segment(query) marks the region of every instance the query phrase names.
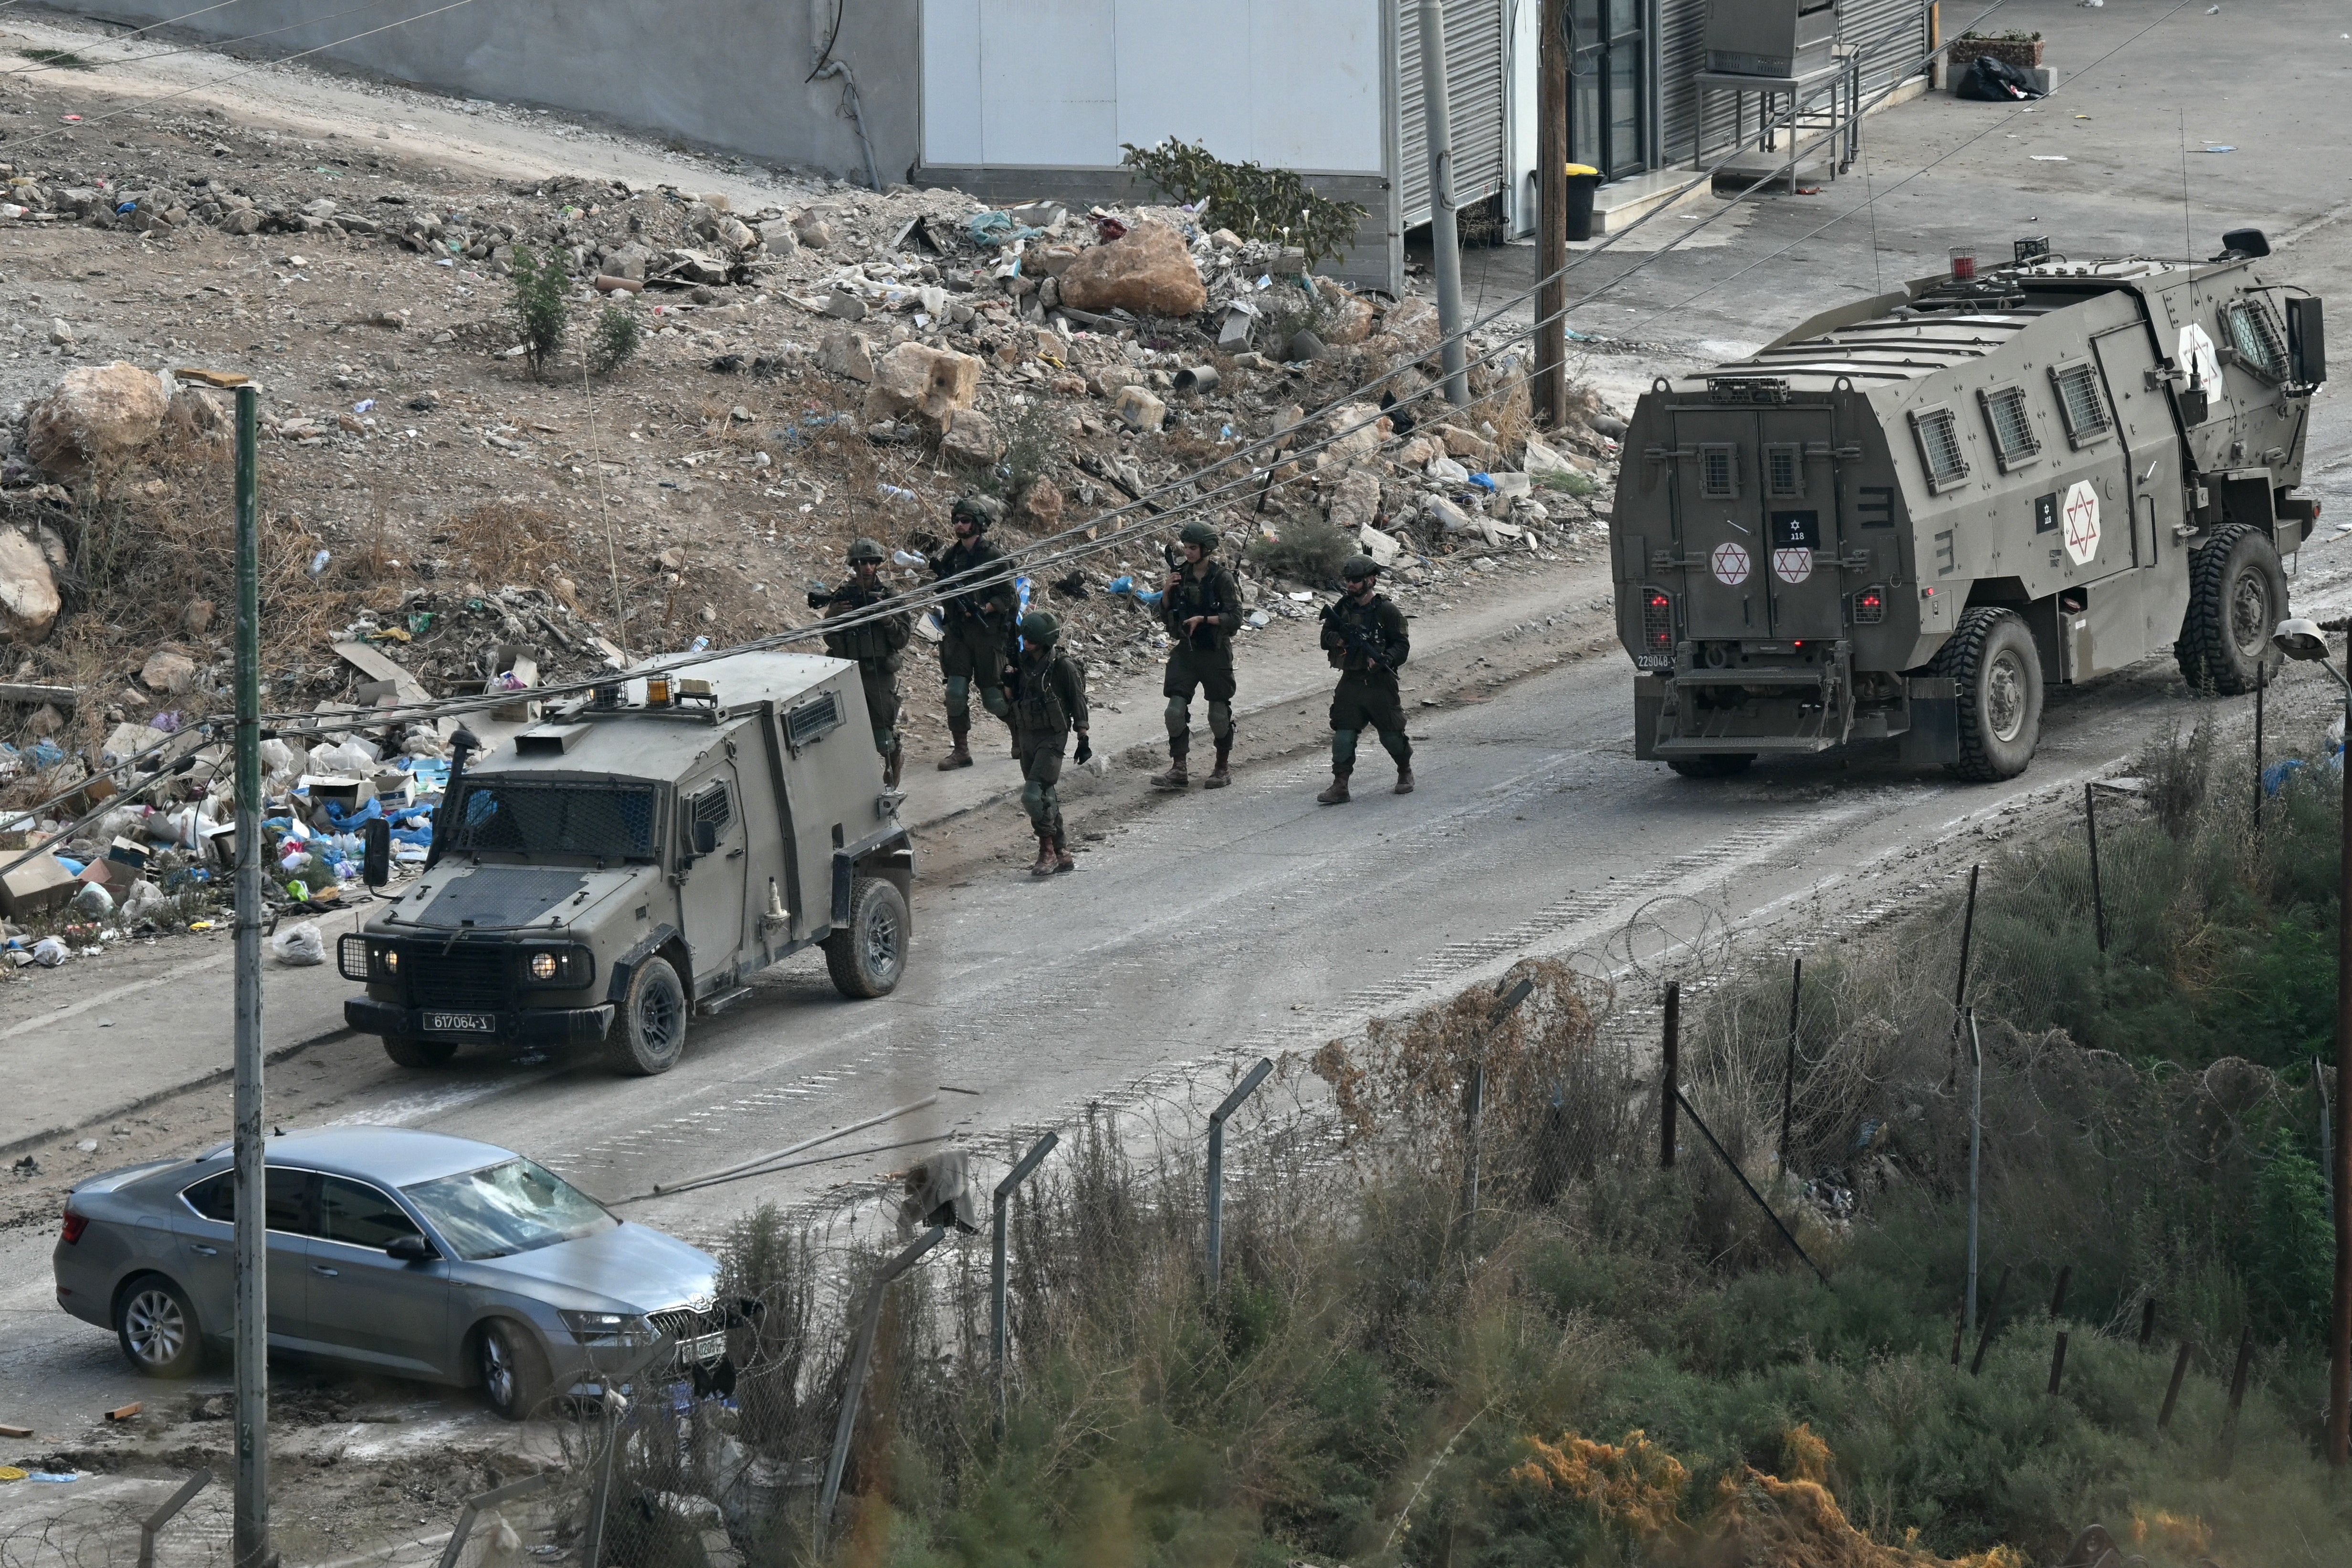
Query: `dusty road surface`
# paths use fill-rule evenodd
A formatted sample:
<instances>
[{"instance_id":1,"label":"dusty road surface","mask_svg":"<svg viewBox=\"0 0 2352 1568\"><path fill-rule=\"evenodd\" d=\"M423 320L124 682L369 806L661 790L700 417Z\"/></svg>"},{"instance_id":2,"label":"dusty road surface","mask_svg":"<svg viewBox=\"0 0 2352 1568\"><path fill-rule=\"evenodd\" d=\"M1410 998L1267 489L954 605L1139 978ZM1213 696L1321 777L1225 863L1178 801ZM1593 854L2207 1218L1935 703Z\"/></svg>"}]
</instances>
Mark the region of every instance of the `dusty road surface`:
<instances>
[{"instance_id":1,"label":"dusty road surface","mask_svg":"<svg viewBox=\"0 0 2352 1568\"><path fill-rule=\"evenodd\" d=\"M1003 799L926 830L914 969L892 998L848 1005L805 959L761 978L751 1000L697 1026L686 1061L661 1079L621 1081L593 1063L469 1055L436 1072L396 1072L366 1038L323 1039L277 1069L272 1120L395 1121L520 1146L614 1201L938 1094L936 1106L816 1152L842 1158L692 1194L629 1203L628 1215L707 1239L750 1205L870 1184L944 1135L1001 1149L1007 1131L1059 1124L1141 1082L1220 1084L1234 1063L1318 1041L1493 973L1524 953L1580 952L1600 970L1632 956L1611 940L1645 909L1659 942L1708 921L1802 946L1949 879L1985 841L2046 829L2088 776L2111 771L2157 736L2201 719L2242 725L2251 704L2193 698L2168 658L2053 697L2034 767L2011 784L1965 787L1879 752L1762 765L1731 782L1688 782L1633 760L1628 674L1590 605L1606 589L1591 563L1499 590L1490 647L1466 646L1416 695L1417 794L1384 794L1385 763L1368 749L1354 804L1328 810L1312 803L1325 774L1311 696L1258 720L1233 790L1152 798L1130 773L1086 805L1081 873L1034 885L1011 857L1019 826ZM1995 134L1945 167L1975 205L1911 200L1874 243L1864 213L1805 239L1822 210L1809 198L1760 206L1737 243L1672 259L1627 282L1649 353L1763 337L1907 262L2033 215L2035 228L2179 248L2178 188L2119 169L2158 144L2177 154L2175 116L2099 78L2095 101ZM215 1085L41 1146L42 1173L3 1191L13 1222L0 1237L0 1378L47 1442L89 1445L97 1411L143 1392L102 1333L66 1319L49 1303L47 1262L61 1187L76 1172L196 1145L226 1131L226 1091ZM2215 217L2263 224L2283 242L2273 269L2322 293L2352 300L2342 169L2325 155L2344 121L2320 113L2341 72L2306 61L2286 79L2216 100L2211 129L2257 175L2204 191ZM2296 565L2297 608L2340 614L2352 600L2352 552L2332 523L2352 516L2352 419L2332 389L2317 400L2306 471L2331 523ZM1874 179L1948 151L1956 110L1941 99L1873 120ZM2336 700L2324 679L2294 668L2272 698L2284 744L2308 739ZM463 1397L404 1387L385 1394L442 1413L433 1442L498 1440ZM2277 58L2302 58L2294 33L2320 16L2305 5L2231 21L2231 43L2266 37ZM2194 9L2128 62L2134 81L2200 47ZM1777 249L1787 253L1683 317L1654 320L1692 289ZM2026 136L2071 138L2064 180L2034 163L2032 190L2018 184ZM2037 7L2052 27L2105 27L2119 13ZM1146 723L1155 702L1148 678L1118 689ZM226 1018L196 1017L177 1026L225 1039Z\"/></svg>"}]
</instances>

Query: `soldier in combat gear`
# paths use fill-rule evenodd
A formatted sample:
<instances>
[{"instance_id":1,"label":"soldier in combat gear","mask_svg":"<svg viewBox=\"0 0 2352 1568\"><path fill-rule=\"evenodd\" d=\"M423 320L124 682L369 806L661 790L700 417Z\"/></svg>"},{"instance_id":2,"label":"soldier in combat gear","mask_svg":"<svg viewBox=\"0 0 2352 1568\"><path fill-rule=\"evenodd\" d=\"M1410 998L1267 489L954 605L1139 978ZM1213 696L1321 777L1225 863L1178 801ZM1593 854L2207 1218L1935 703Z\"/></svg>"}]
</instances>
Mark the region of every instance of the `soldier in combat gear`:
<instances>
[{"instance_id":1,"label":"soldier in combat gear","mask_svg":"<svg viewBox=\"0 0 2352 1568\"><path fill-rule=\"evenodd\" d=\"M1242 623L1242 597L1231 570L1209 558L1220 539L1213 526L1197 519L1185 524L1179 535L1185 563L1171 568L1164 585L1160 614L1171 641L1163 685L1171 766L1150 781L1157 788L1181 790L1188 786L1189 706L1196 688L1206 697L1209 727L1216 748L1213 770L1203 781L1203 788L1220 788L1231 784L1228 763L1233 739L1232 701L1236 687L1231 640Z\"/></svg>"},{"instance_id":2,"label":"soldier in combat gear","mask_svg":"<svg viewBox=\"0 0 2352 1568\"><path fill-rule=\"evenodd\" d=\"M1397 672L1410 656L1407 626L1402 611L1376 590L1380 568L1370 556L1357 556L1342 568L1347 594L1323 609L1320 642L1334 668L1342 670L1330 707L1334 776L1331 784L1316 798L1324 805L1347 803L1359 734L1365 726L1372 727L1399 768L1393 793L1412 793L1414 784Z\"/></svg>"},{"instance_id":3,"label":"soldier in combat gear","mask_svg":"<svg viewBox=\"0 0 2352 1568\"><path fill-rule=\"evenodd\" d=\"M984 708L1011 724L1009 700L1000 681L1018 602L1010 571L1000 580L962 588L940 606L945 633L940 650L952 751L937 764L940 772L973 765L969 745L971 687L977 681ZM1004 553L984 537L991 515L973 497L957 500L951 515L957 541L934 557L932 563L937 579L951 578L1002 559Z\"/></svg>"},{"instance_id":4,"label":"soldier in combat gear","mask_svg":"<svg viewBox=\"0 0 2352 1568\"><path fill-rule=\"evenodd\" d=\"M1032 876L1042 877L1075 870L1076 863L1069 852L1056 789L1069 735L1074 729L1078 740L1074 760L1082 764L1091 758L1085 675L1079 663L1058 648L1059 622L1051 613L1034 612L1021 619L1018 629L1024 644L1010 672L1013 691L1012 710L1025 781L1021 797L1039 840L1038 857L1030 868Z\"/></svg>"},{"instance_id":5,"label":"soldier in combat gear","mask_svg":"<svg viewBox=\"0 0 2352 1568\"><path fill-rule=\"evenodd\" d=\"M911 614L902 611L824 635L824 647L835 657L857 662L877 751L885 761L885 787L896 788L900 777L904 744L894 728L903 703L896 678L911 629ZM867 608L890 596L892 590L879 579L879 568L885 558L881 544L871 538L857 539L845 557L853 571L850 580L828 592L817 586L809 595L812 607L822 609L827 619Z\"/></svg>"}]
</instances>

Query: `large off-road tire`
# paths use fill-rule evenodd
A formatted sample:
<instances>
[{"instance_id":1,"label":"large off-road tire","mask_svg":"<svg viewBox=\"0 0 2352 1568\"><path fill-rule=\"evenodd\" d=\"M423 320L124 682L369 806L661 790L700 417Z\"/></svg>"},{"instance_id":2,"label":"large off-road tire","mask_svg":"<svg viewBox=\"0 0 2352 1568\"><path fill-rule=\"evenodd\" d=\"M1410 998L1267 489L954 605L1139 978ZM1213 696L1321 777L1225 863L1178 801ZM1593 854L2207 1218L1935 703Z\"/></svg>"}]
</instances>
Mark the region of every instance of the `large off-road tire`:
<instances>
[{"instance_id":1,"label":"large off-road tire","mask_svg":"<svg viewBox=\"0 0 2352 1568\"><path fill-rule=\"evenodd\" d=\"M896 885L885 878L858 879L853 885L848 921L825 939L823 944L831 978L843 995L854 999L871 999L890 994L903 975L911 925L906 902Z\"/></svg>"},{"instance_id":2,"label":"large off-road tire","mask_svg":"<svg viewBox=\"0 0 2352 1568\"><path fill-rule=\"evenodd\" d=\"M430 1039L386 1035L383 1039L386 1054L395 1064L407 1068L428 1068L441 1066L452 1059L458 1048L458 1041Z\"/></svg>"},{"instance_id":3,"label":"large off-road tire","mask_svg":"<svg viewBox=\"0 0 2352 1568\"><path fill-rule=\"evenodd\" d=\"M118 1294L114 1314L119 1341L126 1358L136 1370L149 1376L173 1379L188 1377L198 1370L205 1353L200 1322L189 1297L173 1282L161 1275L148 1274L131 1280Z\"/></svg>"},{"instance_id":4,"label":"large off-road tire","mask_svg":"<svg viewBox=\"0 0 2352 1568\"><path fill-rule=\"evenodd\" d=\"M1929 663L1932 673L1954 679L1958 689L1959 762L1947 765L1958 777L1974 783L2011 779L2024 771L2037 747L2044 701L2040 654L2024 622L2013 611L1981 605L1964 610L1954 632Z\"/></svg>"},{"instance_id":5,"label":"large off-road tire","mask_svg":"<svg viewBox=\"0 0 2352 1568\"><path fill-rule=\"evenodd\" d=\"M1692 778L1717 778L1731 776L1746 771L1756 759L1753 753L1718 753L1697 756L1675 757L1667 760L1670 769L1681 776Z\"/></svg>"},{"instance_id":6,"label":"large off-road tire","mask_svg":"<svg viewBox=\"0 0 2352 1568\"><path fill-rule=\"evenodd\" d=\"M608 1037L607 1047L614 1069L627 1076L653 1076L667 1071L679 1060L685 1047L689 1009L685 989L674 967L665 958L647 957L635 967Z\"/></svg>"},{"instance_id":7,"label":"large off-road tire","mask_svg":"<svg viewBox=\"0 0 2352 1568\"><path fill-rule=\"evenodd\" d=\"M476 1339L475 1372L490 1409L508 1420L520 1421L534 1414L547 1394L549 1377L545 1358L529 1332L509 1321L495 1319L484 1324Z\"/></svg>"},{"instance_id":8,"label":"large off-road tire","mask_svg":"<svg viewBox=\"0 0 2352 1568\"><path fill-rule=\"evenodd\" d=\"M2231 696L2253 690L2261 667L2279 659L2270 641L2275 626L2287 615L2287 586L2280 560L2272 541L2249 524L2226 524L2190 556L2189 602L2175 652L2183 677L2192 688Z\"/></svg>"}]
</instances>

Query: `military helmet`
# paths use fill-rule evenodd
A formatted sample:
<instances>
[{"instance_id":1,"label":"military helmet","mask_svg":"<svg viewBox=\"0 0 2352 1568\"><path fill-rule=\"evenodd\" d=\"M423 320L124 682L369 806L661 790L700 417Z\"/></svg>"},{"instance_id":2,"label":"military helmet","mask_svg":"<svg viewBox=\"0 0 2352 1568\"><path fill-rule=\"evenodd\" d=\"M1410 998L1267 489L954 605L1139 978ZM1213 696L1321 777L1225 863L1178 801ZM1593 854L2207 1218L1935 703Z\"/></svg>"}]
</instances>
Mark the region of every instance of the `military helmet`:
<instances>
[{"instance_id":1,"label":"military helmet","mask_svg":"<svg viewBox=\"0 0 2352 1568\"><path fill-rule=\"evenodd\" d=\"M868 537L857 539L849 548L845 558L851 565L871 563L878 565L887 558L882 546L877 541Z\"/></svg>"},{"instance_id":2,"label":"military helmet","mask_svg":"<svg viewBox=\"0 0 2352 1568\"><path fill-rule=\"evenodd\" d=\"M984 531L992 521L990 511L977 498L967 496L958 500L954 504L951 512L951 521L971 521L977 531Z\"/></svg>"},{"instance_id":3,"label":"military helmet","mask_svg":"<svg viewBox=\"0 0 2352 1568\"><path fill-rule=\"evenodd\" d=\"M1018 627L1021 637L1031 642L1040 644L1049 643L1058 638L1060 625L1057 617L1049 612L1039 611L1031 613L1021 619Z\"/></svg>"},{"instance_id":4,"label":"military helmet","mask_svg":"<svg viewBox=\"0 0 2352 1568\"><path fill-rule=\"evenodd\" d=\"M1358 555L1348 561L1342 568L1341 575L1345 581L1352 583L1380 575L1381 568L1376 561L1369 555Z\"/></svg>"},{"instance_id":5,"label":"military helmet","mask_svg":"<svg viewBox=\"0 0 2352 1568\"><path fill-rule=\"evenodd\" d=\"M1195 519L1184 524L1178 536L1181 543L1199 547L1205 552L1214 550L1220 537L1216 530L1205 521Z\"/></svg>"}]
</instances>

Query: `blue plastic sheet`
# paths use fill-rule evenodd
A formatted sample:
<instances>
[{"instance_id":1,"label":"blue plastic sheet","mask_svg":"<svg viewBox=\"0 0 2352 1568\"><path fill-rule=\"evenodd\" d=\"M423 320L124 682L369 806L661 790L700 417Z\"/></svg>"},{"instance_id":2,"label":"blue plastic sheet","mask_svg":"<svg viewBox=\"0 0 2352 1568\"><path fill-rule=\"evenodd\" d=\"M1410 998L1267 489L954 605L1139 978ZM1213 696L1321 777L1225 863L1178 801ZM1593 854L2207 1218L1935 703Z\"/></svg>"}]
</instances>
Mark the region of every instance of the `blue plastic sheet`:
<instances>
[{"instance_id":1,"label":"blue plastic sheet","mask_svg":"<svg viewBox=\"0 0 2352 1568\"><path fill-rule=\"evenodd\" d=\"M968 232L975 244L1001 248L1030 238L1042 237L1045 230L1020 224L1010 213L1001 210L990 210L976 215L967 222Z\"/></svg>"}]
</instances>

